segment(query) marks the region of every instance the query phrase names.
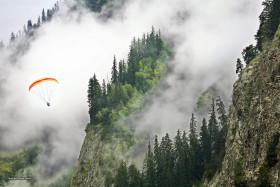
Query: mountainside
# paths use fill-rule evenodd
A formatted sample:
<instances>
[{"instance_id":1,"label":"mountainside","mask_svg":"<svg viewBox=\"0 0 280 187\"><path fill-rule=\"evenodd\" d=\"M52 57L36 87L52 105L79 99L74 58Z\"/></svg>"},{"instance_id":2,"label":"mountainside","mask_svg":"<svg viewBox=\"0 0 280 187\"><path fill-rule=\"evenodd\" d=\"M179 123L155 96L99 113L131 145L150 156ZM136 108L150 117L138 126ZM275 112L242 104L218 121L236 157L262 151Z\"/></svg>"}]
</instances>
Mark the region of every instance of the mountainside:
<instances>
[{"instance_id":1,"label":"mountainside","mask_svg":"<svg viewBox=\"0 0 280 187\"><path fill-rule=\"evenodd\" d=\"M18 142L19 146L25 146L33 142L44 145L42 149L38 147L17 152L10 156L8 152L0 152L0 186L66 186L122 186L201 186L205 180L205 186L277 186L280 182L279 163L280 145L279 141L280 109L279 93L280 85L280 30L270 46L265 47L273 38L280 20L278 13L280 0L264 0L266 7L260 17L260 30L255 37L258 39L256 46L250 45L243 50L242 55L247 66L243 69L242 61L236 71L240 79L234 84L233 103L228 112L228 99L235 76L229 65L235 49L245 39L230 37L234 29L228 26L241 22L239 18L245 18L248 10L239 10L245 4L223 3L211 8L211 3L202 5L184 0L172 1L153 1L148 2L120 0L75 0L65 2L67 7L59 6L58 1L52 9L43 10L36 24L29 20L24 32L12 33L9 45L5 47L0 41L0 50L15 67L4 69L7 76L0 76L0 82L5 82L0 87L0 95L5 92L3 99L0 118L3 118L4 132L0 123L0 135L8 139L3 143ZM20 97L27 91L27 86L35 71L40 75L49 71L58 76L60 83L59 92L61 101L42 112ZM132 38L132 34L146 31L147 27L152 27L152 32L143 34L141 38ZM132 39L126 60L122 59L128 39ZM33 178L27 181L9 180L11 176ZM111 74L106 64L113 55ZM108 70L107 79L98 80L96 75L106 77L104 70ZM151 25L155 25L165 32L155 31ZM214 16L204 15L205 12L215 12ZM85 124L86 138L82 133L85 127L80 125ZM22 81L12 81L21 76ZM236 40L233 44L228 38ZM235 19L226 20L234 15ZM88 90L84 90L88 81ZM222 36L220 28L226 35ZM1 136L0 150L3 141ZM172 55L169 49L169 45L172 49Z\"/></svg>"},{"instance_id":2,"label":"mountainside","mask_svg":"<svg viewBox=\"0 0 280 187\"><path fill-rule=\"evenodd\" d=\"M278 186L280 183L280 145L279 141L280 125L280 91L280 28L278 28L273 41L265 47L263 51L244 68L241 73L239 78L234 85L232 101L233 101L232 112L230 118L229 130L227 135L226 148L226 152L221 171L218 175L213 178L209 185L210 186Z\"/></svg>"},{"instance_id":3,"label":"mountainside","mask_svg":"<svg viewBox=\"0 0 280 187\"><path fill-rule=\"evenodd\" d=\"M113 143L101 141L101 135L100 131L91 131L86 135L83 146L82 146L79 159L79 163L73 178L72 181L71 186L104 186L105 175L110 172L110 169L117 168L119 164L119 158L116 157L116 155L122 155L127 145L123 143L124 148L122 152L120 142L115 142Z\"/></svg>"},{"instance_id":4,"label":"mountainside","mask_svg":"<svg viewBox=\"0 0 280 187\"><path fill-rule=\"evenodd\" d=\"M147 137L134 135L134 129L130 124L128 116L142 109L145 103L144 99L147 94L156 87L160 78L165 71L165 65L170 52L160 37L160 32L156 33L152 27L152 33L144 34L142 40L133 38L128 55L127 65L122 59L117 67L115 56L114 58L111 74L112 74L111 81L106 84L104 79L101 87L95 75L89 81L88 97L90 121L85 130L87 134L80 152L79 160L77 168L72 180L71 186L104 186L105 178L108 180L113 176L121 160L129 161L132 157L134 164L139 157L143 156L144 151L139 151L139 146L142 147L146 142Z\"/></svg>"}]
</instances>

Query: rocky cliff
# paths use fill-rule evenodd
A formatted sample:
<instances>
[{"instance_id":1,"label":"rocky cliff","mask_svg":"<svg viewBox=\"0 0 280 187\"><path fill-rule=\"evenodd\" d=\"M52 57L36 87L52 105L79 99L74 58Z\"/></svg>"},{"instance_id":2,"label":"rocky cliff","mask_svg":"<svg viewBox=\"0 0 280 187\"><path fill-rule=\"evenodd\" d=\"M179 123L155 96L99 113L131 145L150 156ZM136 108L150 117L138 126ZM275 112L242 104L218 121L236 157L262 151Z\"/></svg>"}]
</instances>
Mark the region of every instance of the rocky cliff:
<instances>
[{"instance_id":1,"label":"rocky cliff","mask_svg":"<svg viewBox=\"0 0 280 187\"><path fill-rule=\"evenodd\" d=\"M71 186L83 186L87 187L100 186L104 186L105 178L107 176L109 180L115 174L115 170L119 165L122 159L125 160L129 160L128 157L131 157L129 149L134 145L137 140L134 139L133 136L124 139L116 136L116 134L111 135L111 137L103 137L105 132L101 129L95 128L88 132L86 136L82 147L80 153L78 165L71 182ZM125 129L125 133L129 133L129 131ZM122 133L120 133L124 136L129 136Z\"/></svg>"},{"instance_id":2,"label":"rocky cliff","mask_svg":"<svg viewBox=\"0 0 280 187\"><path fill-rule=\"evenodd\" d=\"M280 186L280 162L277 161L280 159L280 145L279 141L280 125L280 27L278 30L273 41L253 60L242 71L239 78L234 85L232 99L232 113L231 111L229 130L227 135L226 148L226 153L220 173L216 175L208 185L209 186L239 186L262 186L266 185L276 186Z\"/></svg>"}]
</instances>

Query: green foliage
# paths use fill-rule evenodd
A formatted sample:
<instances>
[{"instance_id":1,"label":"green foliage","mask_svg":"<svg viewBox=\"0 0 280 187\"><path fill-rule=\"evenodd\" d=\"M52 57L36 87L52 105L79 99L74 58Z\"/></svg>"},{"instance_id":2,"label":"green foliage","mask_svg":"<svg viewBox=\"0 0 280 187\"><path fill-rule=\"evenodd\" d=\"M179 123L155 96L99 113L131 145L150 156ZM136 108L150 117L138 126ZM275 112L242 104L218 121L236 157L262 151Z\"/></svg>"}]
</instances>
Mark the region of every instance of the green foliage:
<instances>
[{"instance_id":1,"label":"green foliage","mask_svg":"<svg viewBox=\"0 0 280 187\"><path fill-rule=\"evenodd\" d=\"M210 112L210 119L208 125L204 117L199 138L198 137L196 128L197 128L196 120L193 113L190 121L189 138L184 130L182 134L180 130L178 130L173 143L168 134L165 135L159 143L157 136L155 136L154 147L152 150L150 143L144 159L143 168L140 182L140 186L188 186L199 185L199 183L203 178L211 179L220 168L221 168L223 159L225 154L225 140L228 124L228 117L223 102L219 96L216 101L218 114L218 121L216 118L215 102L212 99L212 109ZM214 125L216 126L215 133L211 143L210 129L210 125ZM240 169L238 169L239 165L237 164L236 176L240 176ZM219 129L218 122L220 125Z\"/></svg>"},{"instance_id":2,"label":"green foliage","mask_svg":"<svg viewBox=\"0 0 280 187\"><path fill-rule=\"evenodd\" d=\"M128 175L129 179L128 181L129 183L129 187L139 187L141 183L141 179L139 170L138 170L134 164L133 164L129 166L128 171Z\"/></svg>"},{"instance_id":3,"label":"green foliage","mask_svg":"<svg viewBox=\"0 0 280 187\"><path fill-rule=\"evenodd\" d=\"M18 151L13 153L10 153L0 152L0 185L3 184L8 181L8 178L15 177L16 173L20 170L37 163L39 153L41 152L41 147L34 145Z\"/></svg>"},{"instance_id":4,"label":"green foliage","mask_svg":"<svg viewBox=\"0 0 280 187\"><path fill-rule=\"evenodd\" d=\"M120 164L120 165L117 171L117 174L114 181L115 187L128 187L128 175L127 168L125 162L122 161Z\"/></svg>"},{"instance_id":5,"label":"green foliage","mask_svg":"<svg viewBox=\"0 0 280 187\"><path fill-rule=\"evenodd\" d=\"M247 66L251 61L255 61L258 54L262 52L272 40L273 39L276 32L280 23L280 0L264 0L262 4L265 7L259 17L259 19L260 23L259 28L255 36L256 42L256 46L250 45L243 49L242 54L244 60ZM238 59L236 66L236 74L240 73L242 69L242 65ZM246 69L247 73L250 69Z\"/></svg>"},{"instance_id":6,"label":"green foliage","mask_svg":"<svg viewBox=\"0 0 280 187\"><path fill-rule=\"evenodd\" d=\"M114 56L113 64L111 72L111 83L116 83L118 80L118 73L119 75L117 68L117 66L116 57Z\"/></svg>"},{"instance_id":7,"label":"green foliage","mask_svg":"<svg viewBox=\"0 0 280 187\"><path fill-rule=\"evenodd\" d=\"M274 35L277 30L278 26L280 22L280 10L279 12L280 6L280 0L265 0L263 3L264 8L262 12L259 17L260 23L260 25L256 35L255 36L255 37L257 41L256 47L259 51L263 51L263 49L266 43L272 40Z\"/></svg>"},{"instance_id":8,"label":"green foliage","mask_svg":"<svg viewBox=\"0 0 280 187\"><path fill-rule=\"evenodd\" d=\"M210 162L211 156L211 145L209 132L207 128L207 125L206 120L207 119L203 118L200 134L200 142L202 154L203 159L204 163L203 161L204 166L205 164Z\"/></svg>"},{"instance_id":9,"label":"green foliage","mask_svg":"<svg viewBox=\"0 0 280 187\"><path fill-rule=\"evenodd\" d=\"M107 187L111 187L113 185L114 181L113 177L111 172L108 172L105 176L104 186Z\"/></svg>"},{"instance_id":10,"label":"green foliage","mask_svg":"<svg viewBox=\"0 0 280 187\"><path fill-rule=\"evenodd\" d=\"M269 169L269 165L268 167L267 163L262 163L264 164L261 164L259 168L259 172L257 182L257 187L271 187L271 185L269 181L269 175L268 177Z\"/></svg>"},{"instance_id":11,"label":"green foliage","mask_svg":"<svg viewBox=\"0 0 280 187\"><path fill-rule=\"evenodd\" d=\"M155 164L154 156L153 151L151 148L150 142L149 141L148 147L148 151L146 153L143 165L143 173L145 181L145 186L151 187L155 186L156 179Z\"/></svg>"},{"instance_id":12,"label":"green foliage","mask_svg":"<svg viewBox=\"0 0 280 187\"><path fill-rule=\"evenodd\" d=\"M234 126L231 130L232 133L235 137L236 132L236 128Z\"/></svg>"},{"instance_id":13,"label":"green foliage","mask_svg":"<svg viewBox=\"0 0 280 187\"><path fill-rule=\"evenodd\" d=\"M212 158L215 158L215 163L218 171L222 166L222 162L225 154L225 148L226 138L228 130L228 116L225 109L225 106L220 96L218 96L216 102L217 109L218 115L219 126L219 130L216 137L214 147L214 154Z\"/></svg>"},{"instance_id":14,"label":"green foliage","mask_svg":"<svg viewBox=\"0 0 280 187\"><path fill-rule=\"evenodd\" d=\"M101 87L98 80L97 79L95 73L94 76L91 78L90 78L88 86L89 87L88 92L88 98L89 108L89 112L91 123L96 123L98 122L95 118L96 115L101 108L101 95L102 97Z\"/></svg>"},{"instance_id":15,"label":"green foliage","mask_svg":"<svg viewBox=\"0 0 280 187\"><path fill-rule=\"evenodd\" d=\"M215 103L213 98L212 97L212 102L211 106L209 122L208 123L208 127L210 138L211 145L213 149L214 152L218 152L219 146L217 143L216 139L218 135L219 129L218 124L218 120L217 122L216 116Z\"/></svg>"},{"instance_id":16,"label":"green foliage","mask_svg":"<svg viewBox=\"0 0 280 187\"><path fill-rule=\"evenodd\" d=\"M102 9L103 5L107 3L108 2L110 1L108 0L82 0L85 2L86 6L87 7L92 11L96 12L100 12Z\"/></svg>"},{"instance_id":17,"label":"green foliage","mask_svg":"<svg viewBox=\"0 0 280 187\"><path fill-rule=\"evenodd\" d=\"M244 60L247 66L258 54L257 50L252 44L248 46L244 49L243 48L242 55ZM237 59L237 68L241 69L242 71L242 66L243 66Z\"/></svg>"},{"instance_id":18,"label":"green foliage","mask_svg":"<svg viewBox=\"0 0 280 187\"><path fill-rule=\"evenodd\" d=\"M210 109L211 105L212 97L213 97L210 91L208 90L207 90L201 94L197 101L196 106L197 104L197 109L200 110Z\"/></svg>"},{"instance_id":19,"label":"green foliage","mask_svg":"<svg viewBox=\"0 0 280 187\"><path fill-rule=\"evenodd\" d=\"M69 187L71 183L71 180L74 174L75 169L73 169L75 168L71 169L65 173L57 179L52 183L49 185L47 186L50 187Z\"/></svg>"},{"instance_id":20,"label":"green foliage","mask_svg":"<svg viewBox=\"0 0 280 187\"><path fill-rule=\"evenodd\" d=\"M186 135L185 131L184 130L182 137L179 129L175 138L174 147L174 159L178 161L176 162L175 160L174 169L172 176L174 177L173 184L176 186L191 186L191 179L193 174L189 174L191 173L190 169L192 164L188 158L190 149Z\"/></svg>"},{"instance_id":21,"label":"green foliage","mask_svg":"<svg viewBox=\"0 0 280 187\"><path fill-rule=\"evenodd\" d=\"M128 56L127 64L125 64L124 60L120 60L117 71L117 61L114 55L111 75L112 73L111 82L106 84L104 80L101 87L95 75L89 80L88 89L88 98L90 122L87 126L85 130L87 132L94 128L103 128L102 133L102 140L110 140L110 137L105 137L110 135L110 133L118 131L124 132L120 125L117 125L117 121L119 122L127 116L136 111L141 109L144 105L143 100L144 94L154 88L163 73L165 69L165 63L168 56L169 52L160 37L160 33L156 33L152 27L152 32L146 35L150 37L143 36L142 40L133 38Z\"/></svg>"},{"instance_id":22,"label":"green foliage","mask_svg":"<svg viewBox=\"0 0 280 187\"><path fill-rule=\"evenodd\" d=\"M265 160L269 168L273 167L278 161L277 156L276 150L276 146L277 146L279 142L280 134L278 133L274 135L273 135L272 139L269 141L268 146L266 153L266 157Z\"/></svg>"},{"instance_id":23,"label":"green foliage","mask_svg":"<svg viewBox=\"0 0 280 187\"><path fill-rule=\"evenodd\" d=\"M243 65L240 59L238 57L236 64L236 74L240 74L243 68Z\"/></svg>"},{"instance_id":24,"label":"green foliage","mask_svg":"<svg viewBox=\"0 0 280 187\"><path fill-rule=\"evenodd\" d=\"M196 138L197 140L197 132L196 117L195 119L193 112L192 115L190 123L190 130L189 128L190 133L189 134L190 141L191 143L193 139L195 141Z\"/></svg>"},{"instance_id":25,"label":"green foliage","mask_svg":"<svg viewBox=\"0 0 280 187\"><path fill-rule=\"evenodd\" d=\"M235 162L234 171L234 185L237 187L244 187L248 186L246 184L246 182L244 178L245 174L243 165L241 161L237 161Z\"/></svg>"}]
</instances>

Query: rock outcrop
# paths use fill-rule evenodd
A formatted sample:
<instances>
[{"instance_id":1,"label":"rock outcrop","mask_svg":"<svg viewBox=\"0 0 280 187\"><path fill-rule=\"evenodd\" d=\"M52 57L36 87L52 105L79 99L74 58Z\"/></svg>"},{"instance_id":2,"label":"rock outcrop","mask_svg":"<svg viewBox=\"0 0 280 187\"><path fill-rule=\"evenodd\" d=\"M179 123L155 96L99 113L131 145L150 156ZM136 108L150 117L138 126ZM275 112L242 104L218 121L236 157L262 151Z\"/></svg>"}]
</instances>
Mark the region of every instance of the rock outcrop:
<instances>
[{"instance_id":1,"label":"rock outcrop","mask_svg":"<svg viewBox=\"0 0 280 187\"><path fill-rule=\"evenodd\" d=\"M87 186L91 187L96 186L104 186L105 176L108 175L110 176L113 175L114 171L118 167L122 157L127 150L127 146L124 142L120 142L117 140L102 140L102 129L96 129L88 132L84 140L83 145L81 149L77 168L75 172L71 182L71 186Z\"/></svg>"},{"instance_id":2,"label":"rock outcrop","mask_svg":"<svg viewBox=\"0 0 280 187\"><path fill-rule=\"evenodd\" d=\"M229 130L227 135L226 148L226 152L220 173L215 176L207 186L234 186L235 180L235 171L238 162L242 164L244 174L243 179L247 186L262 186L262 180L268 180L271 186L280 186L280 161L280 145L279 141L280 125L280 28L279 28L273 41L253 60L242 71L239 78L234 85L232 99L232 110L230 118ZM273 153L275 161L273 165L267 166L267 162L271 162L271 152ZM260 167L262 171L265 166L265 172L261 174ZM275 139L277 140L276 145L272 145ZM264 179L263 174L266 175Z\"/></svg>"}]
</instances>

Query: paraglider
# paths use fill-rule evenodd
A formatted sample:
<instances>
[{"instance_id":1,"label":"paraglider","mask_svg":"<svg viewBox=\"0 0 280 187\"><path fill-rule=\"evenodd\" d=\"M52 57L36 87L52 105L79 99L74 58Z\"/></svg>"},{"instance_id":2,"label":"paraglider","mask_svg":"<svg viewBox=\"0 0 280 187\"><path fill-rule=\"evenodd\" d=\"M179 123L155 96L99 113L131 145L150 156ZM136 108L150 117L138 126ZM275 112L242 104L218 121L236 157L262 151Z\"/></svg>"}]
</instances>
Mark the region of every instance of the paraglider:
<instances>
[{"instance_id":1,"label":"paraglider","mask_svg":"<svg viewBox=\"0 0 280 187\"><path fill-rule=\"evenodd\" d=\"M41 78L37 80L36 80L30 84L29 89L29 91L34 93L40 97L45 103L46 101L47 106L50 106L50 103L51 99L54 89L59 82L54 78L50 77L43 77L45 78Z\"/></svg>"}]
</instances>

